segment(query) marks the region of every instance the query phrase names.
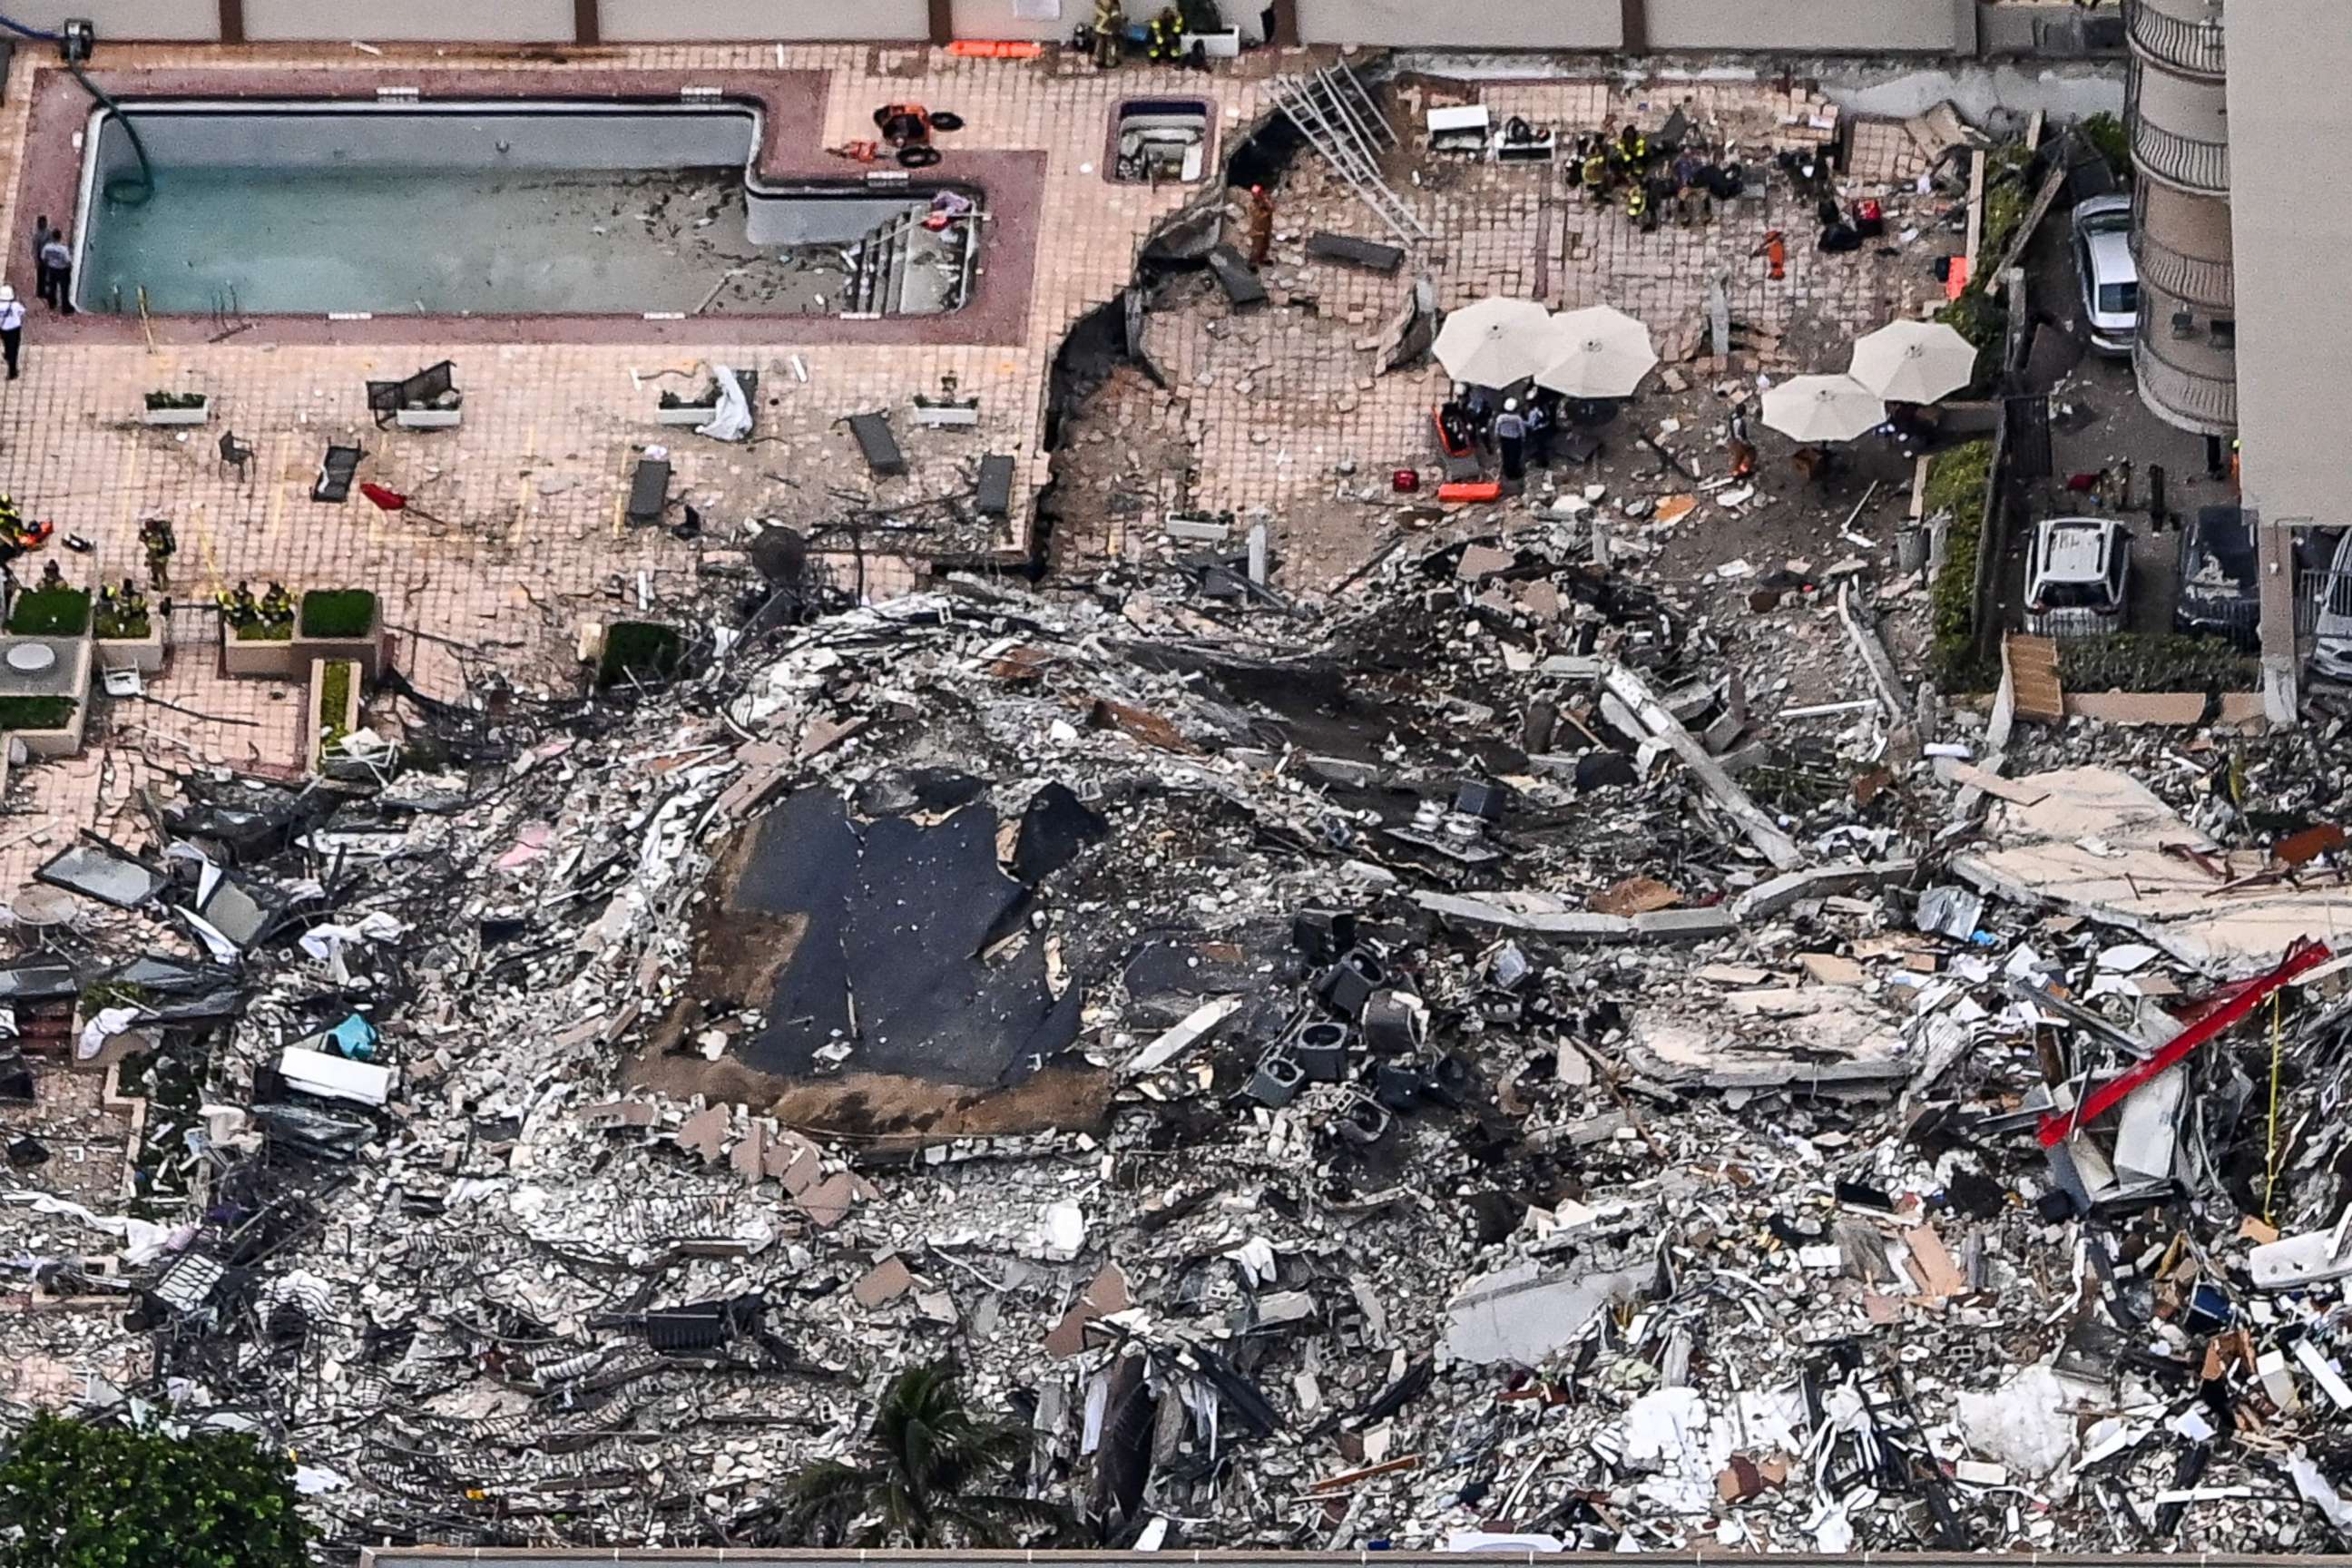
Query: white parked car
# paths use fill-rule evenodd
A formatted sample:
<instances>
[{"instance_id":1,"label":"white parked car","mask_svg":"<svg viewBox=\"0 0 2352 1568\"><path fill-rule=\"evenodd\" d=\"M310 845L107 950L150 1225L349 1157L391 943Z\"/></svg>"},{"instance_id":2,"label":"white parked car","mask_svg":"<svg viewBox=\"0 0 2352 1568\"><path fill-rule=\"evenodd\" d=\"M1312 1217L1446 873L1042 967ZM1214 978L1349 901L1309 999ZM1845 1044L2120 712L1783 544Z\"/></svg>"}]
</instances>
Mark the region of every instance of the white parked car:
<instances>
[{"instance_id":1,"label":"white parked car","mask_svg":"<svg viewBox=\"0 0 2352 1568\"><path fill-rule=\"evenodd\" d=\"M2352 684L2352 529L2347 529L2336 547L2326 574L2319 581L2314 628L2313 671L2325 679Z\"/></svg>"},{"instance_id":2,"label":"white parked car","mask_svg":"<svg viewBox=\"0 0 2352 1568\"><path fill-rule=\"evenodd\" d=\"M2137 323L2140 296L2136 262L2130 248L2131 201L2126 195L2089 197L2074 207L2072 221L2074 249L2084 319L2093 349L2113 356L2129 353Z\"/></svg>"},{"instance_id":3,"label":"white parked car","mask_svg":"<svg viewBox=\"0 0 2352 1568\"><path fill-rule=\"evenodd\" d=\"M2026 580L2027 629L2036 635L2062 637L2088 637L2122 629L2129 584L2130 533L2113 518L2064 517L2044 520L2037 525L2030 546Z\"/></svg>"}]
</instances>

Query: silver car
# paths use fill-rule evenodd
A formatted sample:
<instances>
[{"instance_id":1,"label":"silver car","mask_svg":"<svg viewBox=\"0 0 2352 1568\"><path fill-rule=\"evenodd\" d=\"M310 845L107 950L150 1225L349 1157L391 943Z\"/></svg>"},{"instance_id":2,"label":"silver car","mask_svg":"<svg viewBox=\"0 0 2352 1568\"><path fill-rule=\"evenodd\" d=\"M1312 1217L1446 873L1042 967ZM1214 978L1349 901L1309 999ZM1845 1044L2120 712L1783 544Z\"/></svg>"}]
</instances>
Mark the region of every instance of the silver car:
<instances>
[{"instance_id":1,"label":"silver car","mask_svg":"<svg viewBox=\"0 0 2352 1568\"><path fill-rule=\"evenodd\" d=\"M2139 289L2136 263L2130 249L2131 199L2126 195L2088 198L2075 205L2072 218L2073 242L2083 314L2091 345L2095 351L2116 356L2129 353L2137 323Z\"/></svg>"}]
</instances>

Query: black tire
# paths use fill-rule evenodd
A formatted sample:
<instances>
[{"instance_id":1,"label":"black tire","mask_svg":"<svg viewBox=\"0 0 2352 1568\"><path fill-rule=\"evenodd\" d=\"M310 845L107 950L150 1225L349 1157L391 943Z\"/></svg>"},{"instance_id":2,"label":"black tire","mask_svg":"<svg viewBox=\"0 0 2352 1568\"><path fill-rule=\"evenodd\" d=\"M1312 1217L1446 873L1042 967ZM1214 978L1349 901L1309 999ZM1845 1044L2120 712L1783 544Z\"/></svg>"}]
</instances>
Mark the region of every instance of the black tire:
<instances>
[{"instance_id":1,"label":"black tire","mask_svg":"<svg viewBox=\"0 0 2352 1568\"><path fill-rule=\"evenodd\" d=\"M929 122L932 129L938 132L951 132L959 131L964 127L964 119L955 111L939 111L929 115Z\"/></svg>"},{"instance_id":2,"label":"black tire","mask_svg":"<svg viewBox=\"0 0 2352 1568\"><path fill-rule=\"evenodd\" d=\"M900 149L897 154L897 161L901 166L911 169L929 167L940 163L942 155L938 149L926 145L911 145Z\"/></svg>"}]
</instances>

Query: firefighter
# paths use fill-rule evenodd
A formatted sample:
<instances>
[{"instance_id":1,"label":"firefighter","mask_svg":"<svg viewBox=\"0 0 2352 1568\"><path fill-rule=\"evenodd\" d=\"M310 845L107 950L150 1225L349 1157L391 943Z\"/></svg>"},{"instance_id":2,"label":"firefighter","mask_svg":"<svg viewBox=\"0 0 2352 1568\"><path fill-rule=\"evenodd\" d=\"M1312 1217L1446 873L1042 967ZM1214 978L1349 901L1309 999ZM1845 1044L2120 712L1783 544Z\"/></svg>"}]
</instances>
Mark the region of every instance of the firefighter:
<instances>
[{"instance_id":1,"label":"firefighter","mask_svg":"<svg viewBox=\"0 0 2352 1568\"><path fill-rule=\"evenodd\" d=\"M1114 69L1120 61L1126 25L1121 0L1097 0L1093 19L1094 41L1094 63L1098 69Z\"/></svg>"},{"instance_id":2,"label":"firefighter","mask_svg":"<svg viewBox=\"0 0 2352 1568\"><path fill-rule=\"evenodd\" d=\"M1607 153L1601 146L1597 145L1583 160L1580 172L1581 182L1589 199L1596 206L1605 205L1608 197L1609 163Z\"/></svg>"},{"instance_id":3,"label":"firefighter","mask_svg":"<svg viewBox=\"0 0 2352 1568\"><path fill-rule=\"evenodd\" d=\"M1247 233L1250 265L1255 268L1262 268L1268 263L1276 205L1262 185L1252 185L1247 195Z\"/></svg>"},{"instance_id":4,"label":"firefighter","mask_svg":"<svg viewBox=\"0 0 2352 1568\"><path fill-rule=\"evenodd\" d=\"M1147 26L1146 42L1147 58L1152 64L1173 65L1180 60L1181 54L1181 19L1175 7L1167 7L1160 11Z\"/></svg>"},{"instance_id":5,"label":"firefighter","mask_svg":"<svg viewBox=\"0 0 2352 1568\"><path fill-rule=\"evenodd\" d=\"M282 584L273 580L268 584L259 603L258 611L261 619L271 624L289 624L295 619L295 606L289 592Z\"/></svg>"},{"instance_id":6,"label":"firefighter","mask_svg":"<svg viewBox=\"0 0 2352 1568\"><path fill-rule=\"evenodd\" d=\"M1646 220L1649 210L1648 197L1643 183L1637 178L1629 185L1625 202L1625 215L1630 221L1646 226Z\"/></svg>"},{"instance_id":7,"label":"firefighter","mask_svg":"<svg viewBox=\"0 0 2352 1568\"><path fill-rule=\"evenodd\" d=\"M1619 140L1621 154L1628 168L1639 174L1649 161L1649 149L1646 137L1636 125L1630 123L1623 128Z\"/></svg>"}]
</instances>

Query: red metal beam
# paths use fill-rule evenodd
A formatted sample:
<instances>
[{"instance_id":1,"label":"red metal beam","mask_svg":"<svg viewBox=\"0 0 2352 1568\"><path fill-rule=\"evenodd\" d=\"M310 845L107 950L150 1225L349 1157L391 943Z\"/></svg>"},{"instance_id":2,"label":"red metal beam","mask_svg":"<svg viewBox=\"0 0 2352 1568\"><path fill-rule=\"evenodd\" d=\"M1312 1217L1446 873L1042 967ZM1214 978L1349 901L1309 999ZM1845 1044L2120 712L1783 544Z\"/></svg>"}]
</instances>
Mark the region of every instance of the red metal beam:
<instances>
[{"instance_id":1,"label":"red metal beam","mask_svg":"<svg viewBox=\"0 0 2352 1568\"><path fill-rule=\"evenodd\" d=\"M2269 996L2298 975L2328 961L2334 955L2325 942L2299 941L2288 950L2279 965L2271 972L2230 989L2235 990L2220 1006L2200 1005L2194 1024L2147 1058L2090 1092L2076 1110L2043 1117L2037 1134L2042 1147L2055 1146L2078 1128L2113 1108L2134 1090L2186 1058L2191 1051L2235 1026Z\"/></svg>"}]
</instances>

